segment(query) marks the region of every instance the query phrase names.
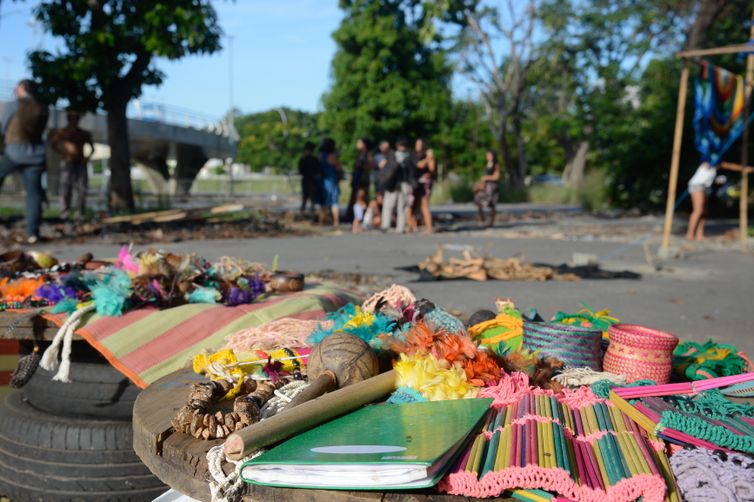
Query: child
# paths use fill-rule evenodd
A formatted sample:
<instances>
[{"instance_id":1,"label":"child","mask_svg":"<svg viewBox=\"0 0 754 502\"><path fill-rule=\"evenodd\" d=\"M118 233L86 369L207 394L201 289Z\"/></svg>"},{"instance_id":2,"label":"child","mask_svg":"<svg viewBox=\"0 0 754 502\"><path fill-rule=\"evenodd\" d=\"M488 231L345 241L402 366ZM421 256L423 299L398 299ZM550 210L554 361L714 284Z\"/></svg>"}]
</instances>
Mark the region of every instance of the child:
<instances>
[{"instance_id":1,"label":"child","mask_svg":"<svg viewBox=\"0 0 754 502\"><path fill-rule=\"evenodd\" d=\"M356 194L356 199L353 208L354 214L352 226L352 232L357 233L363 231L362 224L365 220L365 215L367 207L366 192L363 187L357 189Z\"/></svg>"}]
</instances>

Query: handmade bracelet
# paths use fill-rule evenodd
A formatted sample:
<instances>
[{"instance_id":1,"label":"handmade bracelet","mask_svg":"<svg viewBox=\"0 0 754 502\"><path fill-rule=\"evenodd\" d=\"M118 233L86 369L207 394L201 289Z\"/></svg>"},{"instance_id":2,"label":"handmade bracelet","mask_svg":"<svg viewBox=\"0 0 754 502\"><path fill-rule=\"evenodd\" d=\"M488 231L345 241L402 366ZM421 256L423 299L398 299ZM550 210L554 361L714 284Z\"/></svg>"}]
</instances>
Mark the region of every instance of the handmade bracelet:
<instances>
[{"instance_id":1,"label":"handmade bracelet","mask_svg":"<svg viewBox=\"0 0 754 502\"><path fill-rule=\"evenodd\" d=\"M281 378L275 382L265 381L245 380L239 396L235 399L232 412L224 413L220 410L212 414L209 410L213 402L221 398L232 388L233 384L224 380L197 383L193 384L187 402L177 413L171 423L176 431L188 434L197 439L221 439L226 437L231 433L258 421L260 417L260 412L265 403L273 396L276 390L291 382L289 378Z\"/></svg>"}]
</instances>

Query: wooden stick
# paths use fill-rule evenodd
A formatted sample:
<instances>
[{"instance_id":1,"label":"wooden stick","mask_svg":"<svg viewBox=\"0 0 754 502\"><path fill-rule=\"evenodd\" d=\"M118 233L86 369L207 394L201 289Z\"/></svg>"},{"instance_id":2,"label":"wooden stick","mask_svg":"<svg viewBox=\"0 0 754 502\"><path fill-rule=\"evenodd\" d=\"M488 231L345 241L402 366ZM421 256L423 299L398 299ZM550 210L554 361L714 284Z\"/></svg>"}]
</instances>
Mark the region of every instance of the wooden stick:
<instances>
[{"instance_id":1,"label":"wooden stick","mask_svg":"<svg viewBox=\"0 0 754 502\"><path fill-rule=\"evenodd\" d=\"M684 118L689 74L689 63L685 59L681 73L676 116L675 129L667 197L663 235L661 249L667 249L669 245L672 226L680 160Z\"/></svg>"},{"instance_id":2,"label":"wooden stick","mask_svg":"<svg viewBox=\"0 0 754 502\"><path fill-rule=\"evenodd\" d=\"M256 449L276 443L372 402L385 397L396 388L396 372L392 370L363 381L332 392L294 408L290 408L270 418L249 426L229 436L224 445L224 453L233 460L240 460Z\"/></svg>"},{"instance_id":3,"label":"wooden stick","mask_svg":"<svg viewBox=\"0 0 754 502\"><path fill-rule=\"evenodd\" d=\"M739 44L706 49L699 49L683 51L676 54L676 57L681 58L687 58L703 56L709 56L741 53L754 51L754 44L748 43L743 44Z\"/></svg>"},{"instance_id":4,"label":"wooden stick","mask_svg":"<svg viewBox=\"0 0 754 502\"><path fill-rule=\"evenodd\" d=\"M739 229L741 250L745 252L748 248L748 206L749 184L749 172L744 168L741 175L740 214ZM748 165L748 149L749 127L750 102L751 88L747 86L744 90L744 111L743 115L744 125L744 129L742 135L742 144L741 163L744 167ZM745 82L750 83L754 80L754 53L750 53L747 57L746 72ZM750 40L754 38L754 12L753 10L750 32Z\"/></svg>"}]
</instances>

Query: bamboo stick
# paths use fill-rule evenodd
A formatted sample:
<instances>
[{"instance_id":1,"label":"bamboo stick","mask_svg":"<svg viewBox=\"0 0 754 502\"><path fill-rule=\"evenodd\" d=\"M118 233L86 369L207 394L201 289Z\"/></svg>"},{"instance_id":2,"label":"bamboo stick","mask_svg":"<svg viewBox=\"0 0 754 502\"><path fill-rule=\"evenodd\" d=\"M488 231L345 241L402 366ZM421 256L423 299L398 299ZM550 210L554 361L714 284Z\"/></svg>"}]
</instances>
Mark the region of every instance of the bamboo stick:
<instances>
[{"instance_id":1,"label":"bamboo stick","mask_svg":"<svg viewBox=\"0 0 754 502\"><path fill-rule=\"evenodd\" d=\"M748 247L748 207L749 185L749 172L744 168L741 175L740 216L739 223L740 245L742 251L747 251ZM751 87L747 86L744 91L744 111L743 118L745 126L742 135L742 147L741 162L742 166L748 166L748 143L749 131L748 118L751 111L749 98L751 94ZM748 85L754 80L754 53L750 53L747 57L746 72L746 76L745 80ZM750 40L754 38L754 11L753 9L750 33Z\"/></svg>"},{"instance_id":2,"label":"bamboo stick","mask_svg":"<svg viewBox=\"0 0 754 502\"><path fill-rule=\"evenodd\" d=\"M685 59L681 73L676 116L674 139L668 187L663 235L661 249L666 250L669 245L673 219L681 151L684 118L689 74L689 63Z\"/></svg>"},{"instance_id":3,"label":"bamboo stick","mask_svg":"<svg viewBox=\"0 0 754 502\"><path fill-rule=\"evenodd\" d=\"M754 51L754 44L748 43L743 44L739 44L719 47L706 49L698 49L683 51L676 54L676 57L681 58L686 58L706 56L710 56L741 53Z\"/></svg>"}]
</instances>

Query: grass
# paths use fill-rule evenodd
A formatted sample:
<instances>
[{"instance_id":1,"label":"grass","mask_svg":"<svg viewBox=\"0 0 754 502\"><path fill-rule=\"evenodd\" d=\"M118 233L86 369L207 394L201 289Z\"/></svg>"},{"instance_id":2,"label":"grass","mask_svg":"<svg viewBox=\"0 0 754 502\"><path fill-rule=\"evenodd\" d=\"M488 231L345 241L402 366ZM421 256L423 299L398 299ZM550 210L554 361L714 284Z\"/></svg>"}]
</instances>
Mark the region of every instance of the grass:
<instances>
[{"instance_id":1,"label":"grass","mask_svg":"<svg viewBox=\"0 0 754 502\"><path fill-rule=\"evenodd\" d=\"M532 202L556 204L577 204L587 211L595 211L605 209L609 207L609 201L606 189L606 184L604 174L600 171L595 170L588 173L584 178L582 185L576 188L566 186L546 185L536 185L529 188L528 193L528 200Z\"/></svg>"}]
</instances>

